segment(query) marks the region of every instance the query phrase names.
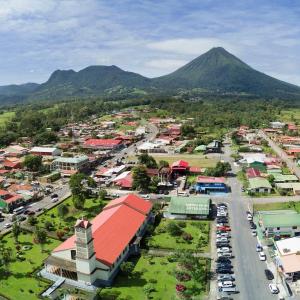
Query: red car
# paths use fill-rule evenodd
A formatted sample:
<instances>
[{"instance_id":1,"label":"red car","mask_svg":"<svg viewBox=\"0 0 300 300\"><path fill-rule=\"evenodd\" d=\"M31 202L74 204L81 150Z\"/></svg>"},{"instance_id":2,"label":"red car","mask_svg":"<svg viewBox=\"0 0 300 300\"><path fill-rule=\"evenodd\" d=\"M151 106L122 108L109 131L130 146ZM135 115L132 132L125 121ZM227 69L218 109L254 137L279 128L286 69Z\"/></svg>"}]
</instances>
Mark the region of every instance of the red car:
<instances>
[{"instance_id":1,"label":"red car","mask_svg":"<svg viewBox=\"0 0 300 300\"><path fill-rule=\"evenodd\" d=\"M218 225L217 230L226 231L231 231L231 230L230 226L219 226Z\"/></svg>"}]
</instances>

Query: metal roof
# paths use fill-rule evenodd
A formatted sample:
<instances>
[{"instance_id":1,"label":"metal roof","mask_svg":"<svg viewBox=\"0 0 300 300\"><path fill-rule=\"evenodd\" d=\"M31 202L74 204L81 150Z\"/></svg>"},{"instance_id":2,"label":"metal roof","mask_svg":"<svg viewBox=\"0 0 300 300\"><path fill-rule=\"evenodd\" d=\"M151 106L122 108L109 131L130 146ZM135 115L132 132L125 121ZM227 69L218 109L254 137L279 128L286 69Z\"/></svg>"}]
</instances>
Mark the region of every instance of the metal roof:
<instances>
[{"instance_id":1,"label":"metal roof","mask_svg":"<svg viewBox=\"0 0 300 300\"><path fill-rule=\"evenodd\" d=\"M284 211L280 211L277 213L275 212L271 214L261 214L260 217L264 227L269 227L273 228L276 227L285 227L300 226L300 214L296 213L292 213L288 210L285 214Z\"/></svg>"},{"instance_id":2,"label":"metal roof","mask_svg":"<svg viewBox=\"0 0 300 300\"><path fill-rule=\"evenodd\" d=\"M272 187L268 180L264 178L256 177L254 178L249 178L249 188L252 189L263 188L267 188L272 189Z\"/></svg>"},{"instance_id":3,"label":"metal roof","mask_svg":"<svg viewBox=\"0 0 300 300\"><path fill-rule=\"evenodd\" d=\"M183 197L177 196L175 197L171 197L170 203L169 207L168 212L172 214L180 214L199 215L207 215L209 214L210 206L210 202L211 202L209 197Z\"/></svg>"}]
</instances>

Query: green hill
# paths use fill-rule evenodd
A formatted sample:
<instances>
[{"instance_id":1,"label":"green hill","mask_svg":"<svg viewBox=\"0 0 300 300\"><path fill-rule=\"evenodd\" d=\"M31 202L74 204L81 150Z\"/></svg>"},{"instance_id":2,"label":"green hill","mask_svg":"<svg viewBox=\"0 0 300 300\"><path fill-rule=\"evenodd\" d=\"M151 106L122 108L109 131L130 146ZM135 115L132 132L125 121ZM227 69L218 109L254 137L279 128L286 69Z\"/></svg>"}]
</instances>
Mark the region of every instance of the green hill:
<instances>
[{"instance_id":1,"label":"green hill","mask_svg":"<svg viewBox=\"0 0 300 300\"><path fill-rule=\"evenodd\" d=\"M221 47L212 49L170 74L156 78L151 79L135 73L122 70L116 66L90 66L77 72L73 70L58 70L52 73L48 81L39 85L35 84L15 85L0 87L0 102L9 101L15 98L17 102L26 99L53 99L57 100L70 97L79 97L102 96L110 97L118 96L122 99L131 96L150 94L175 94L179 92L193 90L206 91L215 94L237 94L261 97L276 97L286 99L300 99L300 87L278 80L254 69Z\"/></svg>"}]
</instances>

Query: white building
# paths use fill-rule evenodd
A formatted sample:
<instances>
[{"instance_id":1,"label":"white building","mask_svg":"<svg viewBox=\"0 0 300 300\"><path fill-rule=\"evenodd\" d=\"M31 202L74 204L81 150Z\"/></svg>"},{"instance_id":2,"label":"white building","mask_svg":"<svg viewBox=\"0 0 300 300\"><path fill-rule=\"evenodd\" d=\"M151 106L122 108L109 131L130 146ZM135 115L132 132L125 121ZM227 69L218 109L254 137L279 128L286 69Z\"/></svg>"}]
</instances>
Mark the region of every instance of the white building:
<instances>
[{"instance_id":1,"label":"white building","mask_svg":"<svg viewBox=\"0 0 300 300\"><path fill-rule=\"evenodd\" d=\"M91 284L97 286L110 285L117 273L120 265L128 256L139 252L139 243L142 236L148 223L152 221L152 216L151 212L152 204L148 201L141 198L134 194L130 194L114 200L105 206L102 212L91 222L84 220L78 220L75 226L75 234L55 249L45 262L45 266L44 273L50 273L56 277L63 277L75 280L85 284Z\"/></svg>"}]
</instances>

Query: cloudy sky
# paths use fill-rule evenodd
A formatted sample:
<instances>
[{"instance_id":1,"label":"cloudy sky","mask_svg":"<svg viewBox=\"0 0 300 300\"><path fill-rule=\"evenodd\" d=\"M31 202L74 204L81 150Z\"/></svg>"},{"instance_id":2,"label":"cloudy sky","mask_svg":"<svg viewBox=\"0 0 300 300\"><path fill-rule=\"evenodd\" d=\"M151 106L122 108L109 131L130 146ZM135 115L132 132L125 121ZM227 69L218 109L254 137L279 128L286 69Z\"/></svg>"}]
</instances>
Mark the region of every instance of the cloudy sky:
<instances>
[{"instance_id":1,"label":"cloudy sky","mask_svg":"<svg viewBox=\"0 0 300 300\"><path fill-rule=\"evenodd\" d=\"M222 46L255 68L283 80L300 85L300 2L288 0L161 0L0 0L0 85L12 83L37 82L44 82L55 69L70 69L79 70L87 66L96 64L113 65L151 77L162 75L172 71L215 46Z\"/></svg>"}]
</instances>

